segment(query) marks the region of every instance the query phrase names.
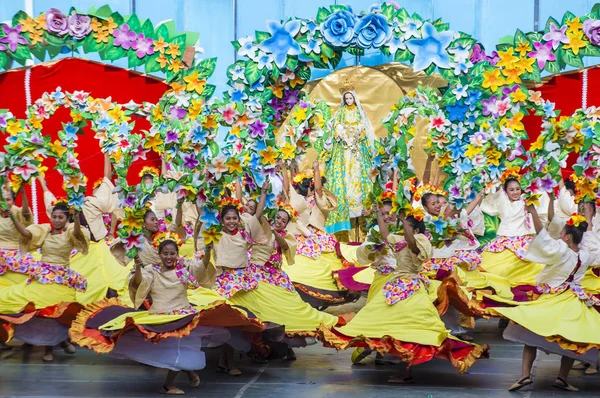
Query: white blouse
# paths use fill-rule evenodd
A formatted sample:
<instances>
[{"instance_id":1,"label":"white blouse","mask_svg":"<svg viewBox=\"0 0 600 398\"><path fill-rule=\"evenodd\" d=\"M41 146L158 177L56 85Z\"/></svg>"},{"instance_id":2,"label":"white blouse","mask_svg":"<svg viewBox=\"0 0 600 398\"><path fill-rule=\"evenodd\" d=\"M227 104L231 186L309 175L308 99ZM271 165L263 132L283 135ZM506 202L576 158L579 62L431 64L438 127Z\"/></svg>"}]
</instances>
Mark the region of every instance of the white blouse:
<instances>
[{"instance_id":1,"label":"white blouse","mask_svg":"<svg viewBox=\"0 0 600 398\"><path fill-rule=\"evenodd\" d=\"M497 232L497 236L517 237L515 236L534 235L535 231L530 214L526 211L524 198L514 202L510 200L504 190L501 189L496 192L486 197L481 204L481 210L486 213L492 216L498 216L501 221ZM539 200L539 204L536 208L543 225L546 225L547 221L549 199L548 195L544 193Z\"/></svg>"}]
</instances>

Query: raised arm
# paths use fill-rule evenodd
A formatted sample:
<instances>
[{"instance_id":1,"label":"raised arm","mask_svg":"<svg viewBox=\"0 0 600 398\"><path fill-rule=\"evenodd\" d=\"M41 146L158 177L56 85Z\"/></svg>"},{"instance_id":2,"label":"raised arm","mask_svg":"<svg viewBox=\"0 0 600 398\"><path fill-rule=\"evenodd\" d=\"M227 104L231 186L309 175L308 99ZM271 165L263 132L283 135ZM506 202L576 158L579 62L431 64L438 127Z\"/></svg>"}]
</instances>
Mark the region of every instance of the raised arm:
<instances>
[{"instance_id":1,"label":"raised arm","mask_svg":"<svg viewBox=\"0 0 600 398\"><path fill-rule=\"evenodd\" d=\"M26 227L15 217L11 209L10 210L9 208L8 213L15 226L15 227L20 234L24 237L28 239L32 239L32 235L30 231L28 231Z\"/></svg>"},{"instance_id":2,"label":"raised arm","mask_svg":"<svg viewBox=\"0 0 600 398\"><path fill-rule=\"evenodd\" d=\"M185 197L183 197L177 201L176 207L177 213L175 219L175 224L178 228L182 226L183 220L183 210L182 206L184 201L185 201Z\"/></svg>"},{"instance_id":3,"label":"raised arm","mask_svg":"<svg viewBox=\"0 0 600 398\"><path fill-rule=\"evenodd\" d=\"M438 186L440 178L441 178L441 168L439 164L439 162L437 162L434 176L433 185Z\"/></svg>"},{"instance_id":4,"label":"raised arm","mask_svg":"<svg viewBox=\"0 0 600 398\"><path fill-rule=\"evenodd\" d=\"M474 200L470 203L469 204L466 209L468 215L470 215L474 210L481 202L483 198L483 190L477 194L477 195Z\"/></svg>"},{"instance_id":5,"label":"raised arm","mask_svg":"<svg viewBox=\"0 0 600 398\"><path fill-rule=\"evenodd\" d=\"M235 189L236 199L240 201L242 201L243 197L242 188L241 182L239 177L236 177L235 180Z\"/></svg>"},{"instance_id":6,"label":"raised arm","mask_svg":"<svg viewBox=\"0 0 600 398\"><path fill-rule=\"evenodd\" d=\"M133 278L131 283L133 288L138 288L142 281L142 271L141 271L143 264L141 259L137 256L136 256L134 260L135 266L135 270Z\"/></svg>"},{"instance_id":7,"label":"raised arm","mask_svg":"<svg viewBox=\"0 0 600 398\"><path fill-rule=\"evenodd\" d=\"M392 190L395 194L397 192L398 188L398 172L396 168L394 168L392 174Z\"/></svg>"},{"instance_id":8,"label":"raised arm","mask_svg":"<svg viewBox=\"0 0 600 398\"><path fill-rule=\"evenodd\" d=\"M104 177L108 179L110 179L112 176L112 165L110 161L110 156L108 153L104 153Z\"/></svg>"},{"instance_id":9,"label":"raised arm","mask_svg":"<svg viewBox=\"0 0 600 398\"><path fill-rule=\"evenodd\" d=\"M553 220L554 216L554 202L555 198L554 197L554 193L550 192L549 195L548 214L548 222L550 222Z\"/></svg>"},{"instance_id":10,"label":"raised arm","mask_svg":"<svg viewBox=\"0 0 600 398\"><path fill-rule=\"evenodd\" d=\"M80 216L79 218L80 213L79 211L75 211L74 216L74 226L73 233L76 238L80 239L84 239L84 236L81 227L80 220Z\"/></svg>"},{"instance_id":11,"label":"raised arm","mask_svg":"<svg viewBox=\"0 0 600 398\"><path fill-rule=\"evenodd\" d=\"M23 216L28 222L33 220L32 219L32 214L29 207L28 198L25 191L24 187L24 183L20 188L22 204L21 208L21 212Z\"/></svg>"},{"instance_id":12,"label":"raised arm","mask_svg":"<svg viewBox=\"0 0 600 398\"><path fill-rule=\"evenodd\" d=\"M420 251L416 243L416 242L412 228L409 222L408 222L403 214L402 213L399 217L403 225L404 233L404 237L406 241L408 246L413 253L419 255Z\"/></svg>"},{"instance_id":13,"label":"raised arm","mask_svg":"<svg viewBox=\"0 0 600 398\"><path fill-rule=\"evenodd\" d=\"M49 192L49 190L47 186L46 182L44 178L40 173L37 177L37 179L39 182L42 188L43 192Z\"/></svg>"},{"instance_id":14,"label":"raised arm","mask_svg":"<svg viewBox=\"0 0 600 398\"><path fill-rule=\"evenodd\" d=\"M266 178L262 185L261 190L261 194L256 208L255 217L259 220L261 220L263 214L266 201L267 191L268 190L270 186L270 182L268 178Z\"/></svg>"},{"instance_id":15,"label":"raised arm","mask_svg":"<svg viewBox=\"0 0 600 398\"><path fill-rule=\"evenodd\" d=\"M527 210L531 215L534 225L536 232L536 234L538 234L542 231L543 227L543 225L540 218L534 205L529 205L528 207L527 205Z\"/></svg>"},{"instance_id":16,"label":"raised arm","mask_svg":"<svg viewBox=\"0 0 600 398\"><path fill-rule=\"evenodd\" d=\"M323 193L322 186L322 185L319 162L315 161L314 163L313 161L314 178L313 178L315 190L315 194L319 197L321 197Z\"/></svg>"},{"instance_id":17,"label":"raised arm","mask_svg":"<svg viewBox=\"0 0 600 398\"><path fill-rule=\"evenodd\" d=\"M205 253L203 259L203 264L207 269L210 265L211 255L213 247L213 244L211 243L205 247Z\"/></svg>"},{"instance_id":18,"label":"raised arm","mask_svg":"<svg viewBox=\"0 0 600 398\"><path fill-rule=\"evenodd\" d=\"M431 168L434 157L434 155L430 154L429 154L426 161L425 168L423 176L423 184L427 184L430 182L431 174Z\"/></svg>"},{"instance_id":19,"label":"raised arm","mask_svg":"<svg viewBox=\"0 0 600 398\"><path fill-rule=\"evenodd\" d=\"M595 209L595 204L591 202L585 202L583 205L584 211L584 215L588 223L588 226L587 231L592 231L593 229L593 221Z\"/></svg>"},{"instance_id":20,"label":"raised arm","mask_svg":"<svg viewBox=\"0 0 600 398\"><path fill-rule=\"evenodd\" d=\"M288 171L285 162L281 162L280 165L283 181L283 191L286 192L286 196L289 192L290 186L290 181Z\"/></svg>"}]
</instances>

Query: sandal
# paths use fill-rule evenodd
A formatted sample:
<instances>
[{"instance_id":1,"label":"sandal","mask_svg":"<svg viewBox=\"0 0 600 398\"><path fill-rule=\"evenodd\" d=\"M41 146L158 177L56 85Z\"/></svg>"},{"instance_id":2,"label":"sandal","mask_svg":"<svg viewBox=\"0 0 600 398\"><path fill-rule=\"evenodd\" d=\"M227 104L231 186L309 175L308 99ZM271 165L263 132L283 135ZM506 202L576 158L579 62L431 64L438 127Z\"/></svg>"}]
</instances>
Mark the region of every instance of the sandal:
<instances>
[{"instance_id":1,"label":"sandal","mask_svg":"<svg viewBox=\"0 0 600 398\"><path fill-rule=\"evenodd\" d=\"M200 377L196 374L194 374L194 377L190 379L190 387L195 388L199 386L201 382Z\"/></svg>"},{"instance_id":2,"label":"sandal","mask_svg":"<svg viewBox=\"0 0 600 398\"><path fill-rule=\"evenodd\" d=\"M594 366L589 366L584 372L585 375L593 375L598 373L598 368L597 368Z\"/></svg>"},{"instance_id":3,"label":"sandal","mask_svg":"<svg viewBox=\"0 0 600 398\"><path fill-rule=\"evenodd\" d=\"M295 352L294 353L293 349L289 348L286 355L286 360L293 361L295 361L297 358Z\"/></svg>"},{"instance_id":4,"label":"sandal","mask_svg":"<svg viewBox=\"0 0 600 398\"><path fill-rule=\"evenodd\" d=\"M173 395L184 395L185 393L184 391L175 387L171 389L169 389L165 386L164 385L160 391L158 391L162 394Z\"/></svg>"},{"instance_id":5,"label":"sandal","mask_svg":"<svg viewBox=\"0 0 600 398\"><path fill-rule=\"evenodd\" d=\"M552 386L559 389L566 391L574 392L578 392L580 390L566 382L566 380L560 377L557 377L555 382Z\"/></svg>"},{"instance_id":6,"label":"sandal","mask_svg":"<svg viewBox=\"0 0 600 398\"><path fill-rule=\"evenodd\" d=\"M67 341L64 341L60 343L60 346L66 354L71 354L71 355L76 353L76 349L74 345Z\"/></svg>"},{"instance_id":7,"label":"sandal","mask_svg":"<svg viewBox=\"0 0 600 398\"><path fill-rule=\"evenodd\" d=\"M54 360L53 353L48 353L42 356L42 361L47 362L53 362Z\"/></svg>"},{"instance_id":8,"label":"sandal","mask_svg":"<svg viewBox=\"0 0 600 398\"><path fill-rule=\"evenodd\" d=\"M395 384L414 384L415 381L413 376L404 377L392 376L388 378L388 383Z\"/></svg>"},{"instance_id":9,"label":"sandal","mask_svg":"<svg viewBox=\"0 0 600 398\"><path fill-rule=\"evenodd\" d=\"M219 373L223 373L227 374L231 376L238 376L242 374L242 373L239 369L235 368L232 369L223 367L224 366L218 366L217 368L217 372Z\"/></svg>"},{"instance_id":10,"label":"sandal","mask_svg":"<svg viewBox=\"0 0 600 398\"><path fill-rule=\"evenodd\" d=\"M509 387L508 391L517 391L526 386L533 384L533 381L530 376L527 376L519 380Z\"/></svg>"}]
</instances>

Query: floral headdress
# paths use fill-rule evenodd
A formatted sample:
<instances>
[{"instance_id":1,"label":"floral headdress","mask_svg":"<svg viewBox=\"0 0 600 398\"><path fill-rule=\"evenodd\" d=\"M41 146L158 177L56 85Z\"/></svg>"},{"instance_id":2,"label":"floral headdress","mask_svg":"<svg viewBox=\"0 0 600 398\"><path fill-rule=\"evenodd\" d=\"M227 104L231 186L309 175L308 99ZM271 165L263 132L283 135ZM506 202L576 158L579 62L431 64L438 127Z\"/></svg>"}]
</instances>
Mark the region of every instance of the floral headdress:
<instances>
[{"instance_id":1,"label":"floral headdress","mask_svg":"<svg viewBox=\"0 0 600 398\"><path fill-rule=\"evenodd\" d=\"M235 207L240 213L243 209L242 205L240 201L234 198L223 198L220 203L220 207L222 208L226 206L231 206Z\"/></svg>"},{"instance_id":2,"label":"floral headdress","mask_svg":"<svg viewBox=\"0 0 600 398\"><path fill-rule=\"evenodd\" d=\"M139 177L142 177L146 175L150 175L154 177L158 177L160 174L160 172L158 168L150 166L146 166L144 167L143 167L139 174Z\"/></svg>"},{"instance_id":3,"label":"floral headdress","mask_svg":"<svg viewBox=\"0 0 600 398\"><path fill-rule=\"evenodd\" d=\"M414 217L417 221L421 221L424 219L425 215L423 208L419 207L415 208L412 208L407 211L406 215Z\"/></svg>"},{"instance_id":4,"label":"floral headdress","mask_svg":"<svg viewBox=\"0 0 600 398\"><path fill-rule=\"evenodd\" d=\"M395 213L397 212L399 207L397 202L396 199L396 193L388 190L389 191L385 191L379 196L378 201L379 205L383 205L383 203L387 201L391 202L391 204L392 208L391 213Z\"/></svg>"},{"instance_id":5,"label":"floral headdress","mask_svg":"<svg viewBox=\"0 0 600 398\"><path fill-rule=\"evenodd\" d=\"M568 177L568 181L569 180L576 184L578 183L580 179L579 179L575 173L573 173Z\"/></svg>"},{"instance_id":6,"label":"floral headdress","mask_svg":"<svg viewBox=\"0 0 600 398\"><path fill-rule=\"evenodd\" d=\"M279 210L282 210L286 212L289 216L289 221L294 223L297 219L298 215L296 211L287 203L278 200L277 205L279 208Z\"/></svg>"},{"instance_id":7,"label":"floral headdress","mask_svg":"<svg viewBox=\"0 0 600 398\"><path fill-rule=\"evenodd\" d=\"M575 213L569 218L569 220L565 223L570 226L579 227L580 224L584 222L587 222L587 219L583 216L579 214Z\"/></svg>"},{"instance_id":8,"label":"floral headdress","mask_svg":"<svg viewBox=\"0 0 600 398\"><path fill-rule=\"evenodd\" d=\"M97 189L102 183L103 182L103 178L99 178L101 179L96 180L93 185L93 190Z\"/></svg>"},{"instance_id":9,"label":"floral headdress","mask_svg":"<svg viewBox=\"0 0 600 398\"><path fill-rule=\"evenodd\" d=\"M63 205L69 208L70 209L71 207L68 202L68 200L64 197L58 197L60 198L56 198L51 204L52 207L54 207L58 205Z\"/></svg>"},{"instance_id":10,"label":"floral headdress","mask_svg":"<svg viewBox=\"0 0 600 398\"><path fill-rule=\"evenodd\" d=\"M162 232L157 232L153 237L153 246L157 248L159 247L162 242L167 241L171 241L175 242L178 246L182 246L183 243L181 238L180 235L174 232L166 231Z\"/></svg>"},{"instance_id":11,"label":"floral headdress","mask_svg":"<svg viewBox=\"0 0 600 398\"><path fill-rule=\"evenodd\" d=\"M516 167L509 167L508 169L504 171L500 179L500 180L503 185L507 179L513 178L519 181L521 176L520 173L520 168Z\"/></svg>"},{"instance_id":12,"label":"floral headdress","mask_svg":"<svg viewBox=\"0 0 600 398\"><path fill-rule=\"evenodd\" d=\"M418 188L415 192L413 199L416 201L421 201L422 197L426 194L429 193L437 195L442 195L446 196L447 194L444 190L435 186L431 184L424 184Z\"/></svg>"},{"instance_id":13,"label":"floral headdress","mask_svg":"<svg viewBox=\"0 0 600 398\"><path fill-rule=\"evenodd\" d=\"M297 173L294 177L292 182L295 185L302 183L305 179L310 179L313 177L309 175L304 173Z\"/></svg>"}]
</instances>

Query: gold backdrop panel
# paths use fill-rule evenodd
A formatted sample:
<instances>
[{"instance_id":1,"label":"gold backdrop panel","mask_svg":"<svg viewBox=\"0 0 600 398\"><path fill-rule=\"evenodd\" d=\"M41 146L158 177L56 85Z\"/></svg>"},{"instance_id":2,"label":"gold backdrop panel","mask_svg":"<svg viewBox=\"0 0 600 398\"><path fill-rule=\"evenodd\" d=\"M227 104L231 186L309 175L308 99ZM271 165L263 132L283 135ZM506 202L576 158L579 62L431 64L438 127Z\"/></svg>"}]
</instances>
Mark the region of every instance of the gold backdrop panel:
<instances>
[{"instance_id":1,"label":"gold backdrop panel","mask_svg":"<svg viewBox=\"0 0 600 398\"><path fill-rule=\"evenodd\" d=\"M436 74L428 76L422 71L416 72L409 66L399 63L391 63L374 67L360 66L347 67L334 72L324 78L308 82L304 88L310 99L325 101L332 108L332 117L339 108L341 103L342 87L349 82L354 83L354 89L373 127L376 137L380 138L387 136L387 131L381 122L388 114L392 106L397 103L398 99L420 85L427 87L439 88L447 86L447 82L440 76ZM415 141L415 149L412 154L413 164L418 175L423 174L426 156L423 150L427 142L427 123L418 120ZM302 171L310 169L317 155L315 150L311 148L298 168Z\"/></svg>"}]
</instances>

